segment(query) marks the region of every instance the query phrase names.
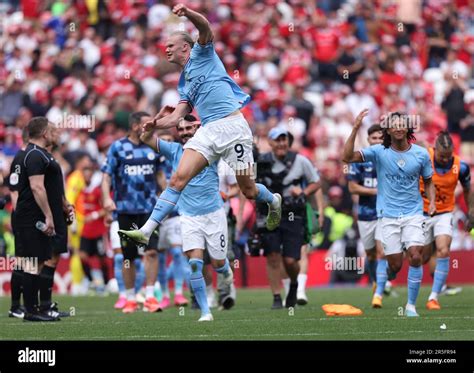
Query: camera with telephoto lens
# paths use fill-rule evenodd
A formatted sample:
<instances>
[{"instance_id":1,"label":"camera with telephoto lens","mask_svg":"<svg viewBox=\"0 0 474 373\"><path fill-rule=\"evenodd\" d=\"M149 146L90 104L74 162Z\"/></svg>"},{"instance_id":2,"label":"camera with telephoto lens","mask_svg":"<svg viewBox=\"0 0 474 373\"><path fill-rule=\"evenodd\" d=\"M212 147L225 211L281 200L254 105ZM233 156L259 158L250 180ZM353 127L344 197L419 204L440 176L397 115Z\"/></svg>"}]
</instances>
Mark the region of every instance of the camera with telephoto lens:
<instances>
[{"instance_id":1,"label":"camera with telephoto lens","mask_svg":"<svg viewBox=\"0 0 474 373\"><path fill-rule=\"evenodd\" d=\"M255 227L247 242L248 247L248 251L250 256L257 257L263 255L262 236L265 229L266 223L265 217L257 215Z\"/></svg>"},{"instance_id":2,"label":"camera with telephoto lens","mask_svg":"<svg viewBox=\"0 0 474 373\"><path fill-rule=\"evenodd\" d=\"M306 210L306 198L303 193L301 196L295 197L292 196L284 197L282 203L282 210L284 214L293 213L294 216L298 216L302 217L305 216Z\"/></svg>"}]
</instances>

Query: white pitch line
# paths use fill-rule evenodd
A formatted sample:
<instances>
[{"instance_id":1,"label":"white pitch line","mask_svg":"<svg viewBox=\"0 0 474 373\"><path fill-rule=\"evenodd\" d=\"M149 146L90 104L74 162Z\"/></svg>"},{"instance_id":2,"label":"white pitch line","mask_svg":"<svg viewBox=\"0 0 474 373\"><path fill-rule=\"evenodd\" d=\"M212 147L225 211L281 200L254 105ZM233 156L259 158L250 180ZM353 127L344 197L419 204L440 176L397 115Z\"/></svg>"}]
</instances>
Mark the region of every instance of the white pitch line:
<instances>
[{"instance_id":1,"label":"white pitch line","mask_svg":"<svg viewBox=\"0 0 474 373\"><path fill-rule=\"evenodd\" d=\"M242 338L249 339L249 337L257 339L260 337L292 337L315 336L332 336L336 335L339 336L377 334L381 335L390 334L403 334L410 333L414 334L427 332L425 330L414 330L410 331L390 331L368 332L369 333L361 332L333 333L278 333L254 334L232 335L232 340ZM177 340L186 340L200 338L212 338L225 337L225 335L211 334L199 334L197 335L186 335L186 338L176 338L176 335L134 335L126 336L126 339L138 339L147 338L164 339L162 338ZM85 340L102 339L111 339L118 338L118 336L102 336L84 337L77 338L74 340L87 339ZM468 332L474 332L474 330L446 330L441 333Z\"/></svg>"}]
</instances>

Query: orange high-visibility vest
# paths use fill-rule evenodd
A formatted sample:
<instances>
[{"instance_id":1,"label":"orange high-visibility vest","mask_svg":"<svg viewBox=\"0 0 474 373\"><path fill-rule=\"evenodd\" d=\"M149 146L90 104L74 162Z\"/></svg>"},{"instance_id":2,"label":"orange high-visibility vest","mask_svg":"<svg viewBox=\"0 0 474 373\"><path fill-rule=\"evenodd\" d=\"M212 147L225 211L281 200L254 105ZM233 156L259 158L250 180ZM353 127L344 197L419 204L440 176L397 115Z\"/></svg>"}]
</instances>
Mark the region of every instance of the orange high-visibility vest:
<instances>
[{"instance_id":1,"label":"orange high-visibility vest","mask_svg":"<svg viewBox=\"0 0 474 373\"><path fill-rule=\"evenodd\" d=\"M455 205L455 191L459 178L460 166L461 162L459 156L454 155L454 160L451 169L443 175L437 174L434 163L434 149L429 147L428 151L430 156L433 169L433 175L432 180L435 186L436 192L436 212L438 213L453 212ZM420 183L420 190L423 198L424 206L424 213L428 212L429 201L425 192L422 177Z\"/></svg>"}]
</instances>

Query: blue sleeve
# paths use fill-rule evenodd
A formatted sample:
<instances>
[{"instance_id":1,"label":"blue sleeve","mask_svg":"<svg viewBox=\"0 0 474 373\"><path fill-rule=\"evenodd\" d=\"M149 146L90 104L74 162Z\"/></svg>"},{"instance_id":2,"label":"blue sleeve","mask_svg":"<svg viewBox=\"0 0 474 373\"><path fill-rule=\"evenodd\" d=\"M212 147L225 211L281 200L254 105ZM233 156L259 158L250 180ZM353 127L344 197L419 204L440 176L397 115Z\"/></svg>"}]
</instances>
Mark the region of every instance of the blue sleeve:
<instances>
[{"instance_id":1,"label":"blue sleeve","mask_svg":"<svg viewBox=\"0 0 474 373\"><path fill-rule=\"evenodd\" d=\"M196 41L191 51L190 58L191 59L208 59L213 58L215 51L214 47L214 43L211 41L205 45L201 45L197 42Z\"/></svg>"},{"instance_id":2,"label":"blue sleeve","mask_svg":"<svg viewBox=\"0 0 474 373\"><path fill-rule=\"evenodd\" d=\"M174 142L170 142L159 139L159 154L163 155L167 159L172 162L177 153L180 146L179 144Z\"/></svg>"},{"instance_id":3,"label":"blue sleeve","mask_svg":"<svg viewBox=\"0 0 474 373\"><path fill-rule=\"evenodd\" d=\"M423 148L422 153L422 163L421 176L425 179L430 179L433 175L433 171L431 159L427 150Z\"/></svg>"},{"instance_id":4,"label":"blue sleeve","mask_svg":"<svg viewBox=\"0 0 474 373\"><path fill-rule=\"evenodd\" d=\"M360 150L361 153L363 158L364 162L368 162L370 161L375 163L376 161L377 163L377 155L381 145L373 145L371 146L370 146Z\"/></svg>"},{"instance_id":5,"label":"blue sleeve","mask_svg":"<svg viewBox=\"0 0 474 373\"><path fill-rule=\"evenodd\" d=\"M460 165L459 180L464 189L470 189L471 178L469 165L463 161L461 161Z\"/></svg>"},{"instance_id":6,"label":"blue sleeve","mask_svg":"<svg viewBox=\"0 0 474 373\"><path fill-rule=\"evenodd\" d=\"M347 180L350 181L360 182L362 179L362 174L360 168L361 163L353 163L349 165L349 168L347 176Z\"/></svg>"},{"instance_id":7,"label":"blue sleeve","mask_svg":"<svg viewBox=\"0 0 474 373\"><path fill-rule=\"evenodd\" d=\"M179 103L184 102L189 103L187 104L191 105L191 109L193 107L191 102L190 101L189 96L185 93L183 88L178 86L177 90L178 90L179 95L180 99Z\"/></svg>"},{"instance_id":8,"label":"blue sleeve","mask_svg":"<svg viewBox=\"0 0 474 373\"><path fill-rule=\"evenodd\" d=\"M112 143L107 153L107 156L105 161L101 169L102 172L107 174L111 176L114 174L114 171L119 163L118 156L116 149L115 143Z\"/></svg>"}]
</instances>

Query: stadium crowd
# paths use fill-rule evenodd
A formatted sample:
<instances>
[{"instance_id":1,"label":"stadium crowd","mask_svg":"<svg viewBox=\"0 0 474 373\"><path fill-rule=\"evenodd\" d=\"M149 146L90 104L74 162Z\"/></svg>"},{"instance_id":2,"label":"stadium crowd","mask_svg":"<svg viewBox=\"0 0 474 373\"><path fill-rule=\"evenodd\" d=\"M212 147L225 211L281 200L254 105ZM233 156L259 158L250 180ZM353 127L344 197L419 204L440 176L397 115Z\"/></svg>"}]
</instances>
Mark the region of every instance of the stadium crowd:
<instances>
[{"instance_id":1,"label":"stadium crowd","mask_svg":"<svg viewBox=\"0 0 474 373\"><path fill-rule=\"evenodd\" d=\"M270 151L266 134L274 127L285 127L294 137L293 149L309 158L320 172L327 205L346 218L353 218L356 201L350 196L341 156L341 149L352 128L353 119L363 107L371 110L358 139L366 139L367 128L387 112L402 111L418 116L420 127L416 134L417 141L432 145L438 132L447 129L454 139L456 151L469 165L474 166L474 85L472 66L474 50L474 1L470 0L317 0L264 0L186 1L188 6L206 15L213 27L216 48L230 76L252 96L252 102L242 110L255 136L255 142L260 152ZM59 149L54 152L68 178L83 167L79 161L84 153L88 153L98 170L111 143L126 134L129 114L141 110L154 114L165 105L175 106L180 101L176 87L180 74L166 61L164 41L175 30L195 31L189 23L171 13L172 1L136 0L64 1L7 1L0 4L1 31L0 46L0 169L3 180L7 180L11 161L22 144L22 130L33 116L45 116L61 129ZM459 227L454 236L453 248L473 248L472 240L462 229L466 208L461 201L457 212ZM313 245L323 248L343 236L343 232L315 237ZM8 213L3 211L3 247L8 246ZM7 183L3 183L2 196L8 195ZM366 142L360 140L356 147L367 146Z\"/></svg>"}]
</instances>

